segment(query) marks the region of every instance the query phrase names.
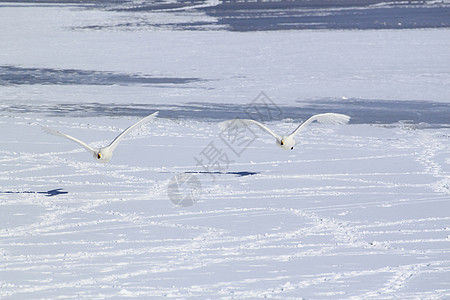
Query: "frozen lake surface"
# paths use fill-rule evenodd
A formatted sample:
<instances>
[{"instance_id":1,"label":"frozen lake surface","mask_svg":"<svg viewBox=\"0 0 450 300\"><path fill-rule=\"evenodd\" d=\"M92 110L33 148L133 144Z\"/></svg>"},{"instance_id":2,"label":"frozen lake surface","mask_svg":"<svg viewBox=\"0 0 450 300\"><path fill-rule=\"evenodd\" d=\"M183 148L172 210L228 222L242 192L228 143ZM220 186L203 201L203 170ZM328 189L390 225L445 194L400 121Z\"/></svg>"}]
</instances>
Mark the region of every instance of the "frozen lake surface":
<instances>
[{"instance_id":1,"label":"frozen lake surface","mask_svg":"<svg viewBox=\"0 0 450 300\"><path fill-rule=\"evenodd\" d=\"M450 75L449 27L393 30L269 30L236 30L220 22L228 18L229 23L239 21L243 12L238 8L219 18L219 6L206 2L201 10L180 10L180 1L162 11L142 7L144 2L121 2L110 8L99 1L97 6L0 3L0 38L3 42L0 59L0 297L5 299L78 298L170 298L249 299L262 298L293 299L446 299L450 297ZM311 124L298 138L294 151L281 151L275 144L273 138L256 128L244 129L234 137L218 128L217 122L237 117L262 121L278 133L288 133L311 115L325 112L345 113L353 117L348 125ZM107 145L118 133L144 116L159 110L159 117L121 141L110 164L97 164L87 152L71 141L43 133L40 126L49 126L97 146ZM344 15L358 8L318 8ZM408 9L437 9L431 4ZM375 9L389 9L382 2ZM266 11L271 17L275 12L272 7ZM284 21L284 15L272 22ZM303 8L291 11L298 15Z\"/></svg>"}]
</instances>

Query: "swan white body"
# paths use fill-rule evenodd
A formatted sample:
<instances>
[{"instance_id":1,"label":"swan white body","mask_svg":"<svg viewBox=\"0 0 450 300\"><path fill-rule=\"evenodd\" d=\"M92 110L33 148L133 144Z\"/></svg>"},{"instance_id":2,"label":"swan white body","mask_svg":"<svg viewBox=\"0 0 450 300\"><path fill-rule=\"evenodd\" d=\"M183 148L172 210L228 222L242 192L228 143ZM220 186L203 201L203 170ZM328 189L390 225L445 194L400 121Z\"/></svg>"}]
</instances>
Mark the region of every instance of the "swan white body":
<instances>
[{"instance_id":1,"label":"swan white body","mask_svg":"<svg viewBox=\"0 0 450 300\"><path fill-rule=\"evenodd\" d=\"M116 147L126 134L130 133L131 131L148 122L152 120L157 116L158 112L156 112L142 119L133 125L132 125L126 129L115 138L108 146L100 148L94 148L90 146L84 142L73 137L56 130L46 127L41 127L44 131L50 134L63 137L73 141L80 145L93 155L94 160L100 163L105 163L109 162L112 158L113 152Z\"/></svg>"},{"instance_id":2,"label":"swan white body","mask_svg":"<svg viewBox=\"0 0 450 300\"><path fill-rule=\"evenodd\" d=\"M221 129L225 130L233 123L234 126L245 126L256 125L271 135L276 138L276 142L278 146L285 150L293 150L295 143L294 137L308 125L314 121L321 123L332 124L344 124L349 123L350 117L346 115L334 113L326 113L314 115L304 122L297 127L291 134L287 135L281 136L275 133L270 129L264 125L254 120L248 119L236 119L224 121L218 124Z\"/></svg>"}]
</instances>

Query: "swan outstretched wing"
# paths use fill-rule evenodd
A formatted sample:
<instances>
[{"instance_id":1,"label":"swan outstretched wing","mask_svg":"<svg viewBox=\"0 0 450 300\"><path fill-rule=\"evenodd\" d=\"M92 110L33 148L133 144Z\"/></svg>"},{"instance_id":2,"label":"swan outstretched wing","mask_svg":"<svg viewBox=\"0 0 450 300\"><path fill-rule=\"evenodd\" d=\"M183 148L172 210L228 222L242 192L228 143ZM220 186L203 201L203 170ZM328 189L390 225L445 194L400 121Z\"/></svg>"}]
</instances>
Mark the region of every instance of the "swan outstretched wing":
<instances>
[{"instance_id":1,"label":"swan outstretched wing","mask_svg":"<svg viewBox=\"0 0 450 300\"><path fill-rule=\"evenodd\" d=\"M48 127L42 127L43 130L48 133L54 135L66 138L73 141L77 143L87 150L89 152L93 154L94 154L99 150L90 146L84 142L78 139L66 134Z\"/></svg>"},{"instance_id":2,"label":"swan outstretched wing","mask_svg":"<svg viewBox=\"0 0 450 300\"><path fill-rule=\"evenodd\" d=\"M157 116L159 112L158 111L142 119L136 123L130 126L121 133L112 141L108 147L109 147L112 152L116 147L117 147L118 143L122 140L125 135L129 133L136 128L152 120Z\"/></svg>"},{"instance_id":3,"label":"swan outstretched wing","mask_svg":"<svg viewBox=\"0 0 450 300\"><path fill-rule=\"evenodd\" d=\"M343 114L331 113L326 113L322 114L319 114L311 116L311 117L297 127L289 136L293 137L301 131L308 125L314 121L316 121L320 123L331 124L345 124L349 122L350 118L349 116Z\"/></svg>"},{"instance_id":4,"label":"swan outstretched wing","mask_svg":"<svg viewBox=\"0 0 450 300\"><path fill-rule=\"evenodd\" d=\"M232 126L234 127L234 126L238 127L255 125L259 127L263 130L270 134L277 139L281 139L281 136L280 136L264 125L254 120L248 119L232 119L234 120L229 120L221 122L218 125L221 130L226 130Z\"/></svg>"}]
</instances>

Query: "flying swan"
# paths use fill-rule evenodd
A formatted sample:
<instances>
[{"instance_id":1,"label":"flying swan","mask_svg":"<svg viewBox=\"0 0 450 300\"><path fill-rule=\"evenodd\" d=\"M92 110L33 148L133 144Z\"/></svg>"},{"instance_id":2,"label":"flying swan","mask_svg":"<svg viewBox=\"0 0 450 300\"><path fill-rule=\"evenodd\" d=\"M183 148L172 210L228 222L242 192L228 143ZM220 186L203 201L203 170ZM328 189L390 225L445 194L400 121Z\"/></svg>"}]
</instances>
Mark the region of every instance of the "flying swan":
<instances>
[{"instance_id":1,"label":"flying swan","mask_svg":"<svg viewBox=\"0 0 450 300\"><path fill-rule=\"evenodd\" d=\"M219 123L218 125L221 130L225 130L231 126L241 127L244 126L256 125L276 138L276 142L283 150L293 149L296 143L294 137L308 125L314 121L321 123L332 124L345 124L349 122L350 118L349 116L343 114L331 113L320 114L314 115L307 120L301 124L289 135L281 136L275 133L270 129L264 125L254 120L248 119L236 119L224 121Z\"/></svg>"},{"instance_id":2,"label":"flying swan","mask_svg":"<svg viewBox=\"0 0 450 300\"><path fill-rule=\"evenodd\" d=\"M73 141L80 145L93 155L94 160L101 163L105 163L109 162L112 158L113 152L119 143L123 138L123 137L134 129L152 120L157 116L158 112L156 112L142 119L133 125L132 125L126 129L115 138L108 146L100 148L94 148L90 146L84 142L73 137L56 130L46 127L41 127L44 131L50 134L63 137Z\"/></svg>"}]
</instances>

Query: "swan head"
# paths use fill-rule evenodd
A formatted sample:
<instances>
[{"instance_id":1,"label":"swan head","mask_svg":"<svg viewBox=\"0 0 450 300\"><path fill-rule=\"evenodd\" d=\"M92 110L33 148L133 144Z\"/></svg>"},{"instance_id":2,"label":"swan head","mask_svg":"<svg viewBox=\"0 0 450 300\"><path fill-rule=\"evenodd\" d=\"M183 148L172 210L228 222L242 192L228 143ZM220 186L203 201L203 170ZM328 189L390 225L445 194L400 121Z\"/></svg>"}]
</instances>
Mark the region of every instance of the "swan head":
<instances>
[{"instance_id":1,"label":"swan head","mask_svg":"<svg viewBox=\"0 0 450 300\"><path fill-rule=\"evenodd\" d=\"M277 140L277 144L284 150L293 150L295 144L295 140L292 137L288 136L284 136L280 138L282 139Z\"/></svg>"},{"instance_id":2,"label":"swan head","mask_svg":"<svg viewBox=\"0 0 450 300\"><path fill-rule=\"evenodd\" d=\"M102 163L106 163L110 161L112 158L112 153L109 149L103 148L101 149L100 149L95 153L94 154L94 159L98 162Z\"/></svg>"}]
</instances>

